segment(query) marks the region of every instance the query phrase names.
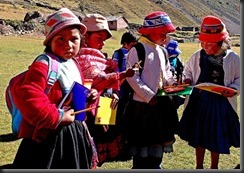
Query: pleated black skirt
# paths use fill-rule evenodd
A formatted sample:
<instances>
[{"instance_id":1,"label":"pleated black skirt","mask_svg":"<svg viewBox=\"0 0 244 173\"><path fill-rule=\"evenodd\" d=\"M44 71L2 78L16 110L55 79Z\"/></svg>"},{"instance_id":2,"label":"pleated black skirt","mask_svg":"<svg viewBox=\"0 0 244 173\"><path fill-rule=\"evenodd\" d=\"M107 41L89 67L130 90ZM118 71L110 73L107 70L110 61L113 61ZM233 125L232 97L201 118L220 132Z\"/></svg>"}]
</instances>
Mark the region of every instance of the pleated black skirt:
<instances>
[{"instance_id":1,"label":"pleated black skirt","mask_svg":"<svg viewBox=\"0 0 244 173\"><path fill-rule=\"evenodd\" d=\"M128 104L125 109L124 116L124 124L125 132L128 142L129 146L145 147L158 144L162 146L164 142L171 141L175 140L174 136L177 132L178 122L178 117L177 110L173 102L169 97L165 96L160 96L162 97L157 97L158 104L154 106L149 105L148 103L131 100Z\"/></svg>"},{"instance_id":2,"label":"pleated black skirt","mask_svg":"<svg viewBox=\"0 0 244 173\"><path fill-rule=\"evenodd\" d=\"M46 139L39 143L30 139L23 139L20 145L13 163L13 168L16 169L86 169L90 168L91 164L92 155L92 151L89 140L87 136L87 132L81 122L75 121L72 124L58 128L56 132L49 135Z\"/></svg>"},{"instance_id":3,"label":"pleated black skirt","mask_svg":"<svg viewBox=\"0 0 244 173\"><path fill-rule=\"evenodd\" d=\"M178 135L184 140L188 141L189 145L193 147L201 146L211 151L223 154L229 154L230 152L229 148L232 146L235 147L240 147L240 124L238 115L232 107L227 98L217 94L201 90L194 88L190 97L189 102L183 113L182 117L179 124L179 131Z\"/></svg>"}]
</instances>

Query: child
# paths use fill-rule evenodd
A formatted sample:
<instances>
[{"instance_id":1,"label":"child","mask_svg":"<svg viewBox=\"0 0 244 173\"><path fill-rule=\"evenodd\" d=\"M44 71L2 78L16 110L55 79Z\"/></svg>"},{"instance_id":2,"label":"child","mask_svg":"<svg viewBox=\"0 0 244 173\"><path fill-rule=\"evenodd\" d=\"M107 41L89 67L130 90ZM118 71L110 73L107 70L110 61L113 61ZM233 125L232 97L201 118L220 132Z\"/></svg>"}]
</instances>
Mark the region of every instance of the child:
<instances>
[{"instance_id":1,"label":"child","mask_svg":"<svg viewBox=\"0 0 244 173\"><path fill-rule=\"evenodd\" d=\"M117 70L118 66L116 62L111 59L107 59L102 51L104 45L106 40L112 37L112 35L108 27L108 23L105 17L99 14L87 14L81 21L87 28L87 32L84 37L83 47L81 48L80 52L76 58L80 64L84 77L86 81L92 81L92 87L96 89L100 93L97 95L102 96L100 95L104 94L105 89L113 88L113 92L111 94L112 102L111 107L114 108L117 106L119 98L118 96L118 92L121 82L125 77L129 77L134 75L134 73L131 69L119 73ZM101 125L95 125L95 121L96 111L88 114L86 122L96 145L98 153L98 158L99 162L98 166L102 166L104 162L119 160L124 147L121 135L115 131L113 126ZM98 105L99 99L93 104Z\"/></svg>"},{"instance_id":2,"label":"child","mask_svg":"<svg viewBox=\"0 0 244 173\"><path fill-rule=\"evenodd\" d=\"M184 69L183 64L180 59L179 56L181 53L181 52L178 47L178 42L174 40L171 39L167 45L166 44L166 49L168 53L170 63L171 67L171 71L174 77L176 76L177 83L180 84L182 83L182 77L183 67Z\"/></svg>"},{"instance_id":3,"label":"child","mask_svg":"<svg viewBox=\"0 0 244 173\"><path fill-rule=\"evenodd\" d=\"M130 49L138 42L138 38L134 33L130 32L124 32L121 38L120 44L121 42L122 47L114 51L112 58L114 61L118 62L118 71L121 72L126 70L126 57ZM123 125L121 123L125 105L128 101L129 97L129 93L127 85L129 84L126 81L122 83L119 90L119 100L117 108L116 121L116 125L119 129L123 128L119 126Z\"/></svg>"},{"instance_id":4,"label":"child","mask_svg":"<svg viewBox=\"0 0 244 173\"><path fill-rule=\"evenodd\" d=\"M230 152L229 147L240 147L240 125L239 118L237 114L237 95L232 94L228 94L223 91L222 95L217 94L195 88L194 88L191 94L187 100L179 126L179 135L183 140L187 141L189 145L195 148L196 160L196 169L203 169L204 157L206 148L211 152L211 169L218 169L219 158L219 154L229 154ZM238 55L230 49L229 35L223 22L217 17L209 15L203 18L199 38L202 48L194 53L184 67L185 83L188 83L194 86L201 83L208 82L240 90L240 59Z\"/></svg>"},{"instance_id":5,"label":"child","mask_svg":"<svg viewBox=\"0 0 244 173\"><path fill-rule=\"evenodd\" d=\"M118 71L121 72L126 70L126 56L131 48L132 48L132 46L136 44L138 40L137 36L134 33L130 32L124 32L121 38L121 42L119 43L123 46L119 49L114 51L114 53L112 57L113 60L118 62Z\"/></svg>"},{"instance_id":6,"label":"child","mask_svg":"<svg viewBox=\"0 0 244 173\"><path fill-rule=\"evenodd\" d=\"M170 71L170 66L168 61L166 61L162 48L160 46L165 39L167 33L174 32L175 28L166 12L157 11L149 14L145 17L143 25L138 31L142 36L138 39L143 45L145 49L145 59L141 75L137 71L134 76L126 79L134 91L133 98L125 109L126 128L126 135L128 139L128 144L130 148L130 152L133 157L133 165L132 169L160 169L164 150L164 145L171 145L175 140L174 135L178 121L177 111L173 104L172 100L166 96L157 97L157 92L165 86L176 84ZM139 58L136 49L132 47L127 56L127 68L138 62Z\"/></svg>"},{"instance_id":7,"label":"child","mask_svg":"<svg viewBox=\"0 0 244 173\"><path fill-rule=\"evenodd\" d=\"M46 36L44 41L45 53L55 57L59 64L60 76L58 80L51 89L48 95L43 92L46 87L46 82L48 74L48 61L45 59L35 62L30 66L25 78L20 85L16 88L14 96L17 105L23 114L23 119L20 126L19 138L23 138L20 145L13 163L15 169L76 169L89 169L96 165L95 151L93 150L92 141L89 137L89 133L84 122L77 121L72 113L75 111L72 109L57 109L58 104L69 89L74 81L83 84L82 74L77 63L73 58L79 51L81 44L81 37L86 32L86 28L72 12L66 8L62 8L51 15L47 17L45 24L45 32ZM96 90L92 89L90 95L91 100L96 99Z\"/></svg>"},{"instance_id":8,"label":"child","mask_svg":"<svg viewBox=\"0 0 244 173\"><path fill-rule=\"evenodd\" d=\"M168 42L168 44L166 46L166 51L167 49L170 65L170 69L174 78L176 79L178 84L182 84L182 75L183 69L184 67L182 62L179 57L179 56L181 53L181 52L178 47L178 42L172 39L171 38ZM173 100L177 109L179 108L179 106L183 104L185 99L181 96L173 96Z\"/></svg>"}]
</instances>

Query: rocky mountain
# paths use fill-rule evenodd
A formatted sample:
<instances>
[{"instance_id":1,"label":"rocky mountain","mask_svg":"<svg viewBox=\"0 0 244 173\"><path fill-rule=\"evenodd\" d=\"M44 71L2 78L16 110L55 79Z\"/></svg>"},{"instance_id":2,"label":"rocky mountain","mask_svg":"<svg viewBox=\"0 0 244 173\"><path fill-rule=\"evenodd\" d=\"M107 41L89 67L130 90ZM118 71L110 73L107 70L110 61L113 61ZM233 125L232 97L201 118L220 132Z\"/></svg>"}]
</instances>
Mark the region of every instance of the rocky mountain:
<instances>
[{"instance_id":1,"label":"rocky mountain","mask_svg":"<svg viewBox=\"0 0 244 173\"><path fill-rule=\"evenodd\" d=\"M141 24L145 16L149 13L158 10L164 11L168 13L175 26L199 26L203 17L207 15L214 15L220 17L226 25L227 28L231 34L240 34L241 29L240 24L240 0L133 0L68 0L70 1L64 0L0 0L0 19L17 20L23 20L27 12L32 12L37 11L45 16L62 7L67 7L79 14L94 13L99 13L105 16L124 16L130 23L134 23Z\"/></svg>"}]
</instances>

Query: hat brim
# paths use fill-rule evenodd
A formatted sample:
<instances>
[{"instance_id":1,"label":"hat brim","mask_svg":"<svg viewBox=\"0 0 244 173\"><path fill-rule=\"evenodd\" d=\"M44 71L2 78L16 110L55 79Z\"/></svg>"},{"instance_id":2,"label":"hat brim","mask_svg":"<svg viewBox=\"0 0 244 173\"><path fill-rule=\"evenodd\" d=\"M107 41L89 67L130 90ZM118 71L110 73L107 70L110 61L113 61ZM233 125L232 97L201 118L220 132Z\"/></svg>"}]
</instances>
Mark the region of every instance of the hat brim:
<instances>
[{"instance_id":1,"label":"hat brim","mask_svg":"<svg viewBox=\"0 0 244 173\"><path fill-rule=\"evenodd\" d=\"M153 27L143 27L139 28L138 32L143 35L152 34L150 33L155 33L155 31L158 31L166 34L168 33L175 32L176 29L175 28L172 24L169 24L165 26Z\"/></svg>"},{"instance_id":2,"label":"hat brim","mask_svg":"<svg viewBox=\"0 0 244 173\"><path fill-rule=\"evenodd\" d=\"M110 31L107 29L104 29L100 30L90 30L87 32L93 32L106 31L107 33L107 38L105 39L108 39L112 37L112 35L111 31Z\"/></svg>"},{"instance_id":3,"label":"hat brim","mask_svg":"<svg viewBox=\"0 0 244 173\"><path fill-rule=\"evenodd\" d=\"M80 31L83 36L86 33L87 29L85 25L79 22L75 23L72 19L72 21L67 21L55 27L55 31L49 33L51 34L47 35L45 41L44 39L43 45L46 46L49 41L54 37L52 36L55 36L58 32L67 27L74 26L78 26L80 27Z\"/></svg>"},{"instance_id":4,"label":"hat brim","mask_svg":"<svg viewBox=\"0 0 244 173\"><path fill-rule=\"evenodd\" d=\"M198 39L203 42L217 42L225 40L228 36L229 35L228 32L224 32L222 33L216 34L212 34L200 33Z\"/></svg>"},{"instance_id":5,"label":"hat brim","mask_svg":"<svg viewBox=\"0 0 244 173\"><path fill-rule=\"evenodd\" d=\"M181 52L178 48L174 50L167 50L169 55L177 55L181 54Z\"/></svg>"}]
</instances>

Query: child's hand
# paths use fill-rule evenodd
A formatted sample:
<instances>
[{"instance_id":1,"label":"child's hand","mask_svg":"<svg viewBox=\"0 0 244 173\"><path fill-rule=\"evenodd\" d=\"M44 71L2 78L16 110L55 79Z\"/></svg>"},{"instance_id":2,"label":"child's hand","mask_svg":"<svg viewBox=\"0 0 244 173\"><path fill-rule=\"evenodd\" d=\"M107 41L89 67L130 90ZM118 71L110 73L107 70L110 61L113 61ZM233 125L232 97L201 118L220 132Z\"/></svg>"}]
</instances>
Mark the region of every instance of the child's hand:
<instances>
[{"instance_id":1,"label":"child's hand","mask_svg":"<svg viewBox=\"0 0 244 173\"><path fill-rule=\"evenodd\" d=\"M96 100L98 97L98 93L96 89L92 88L91 87L90 92L87 97L88 97L88 100L92 102Z\"/></svg>"},{"instance_id":2,"label":"child's hand","mask_svg":"<svg viewBox=\"0 0 244 173\"><path fill-rule=\"evenodd\" d=\"M110 106L113 110L114 109L116 108L118 104L119 98L117 94L113 93L112 97L112 101Z\"/></svg>"},{"instance_id":3,"label":"child's hand","mask_svg":"<svg viewBox=\"0 0 244 173\"><path fill-rule=\"evenodd\" d=\"M157 96L153 96L151 100L149 101L149 105L154 106L157 104Z\"/></svg>"},{"instance_id":4,"label":"child's hand","mask_svg":"<svg viewBox=\"0 0 244 173\"><path fill-rule=\"evenodd\" d=\"M72 109L68 109L70 110L65 111L60 123L60 125L64 126L67 125L72 124L70 123L74 122L75 118L75 116L71 114L75 111Z\"/></svg>"},{"instance_id":5,"label":"child's hand","mask_svg":"<svg viewBox=\"0 0 244 173\"><path fill-rule=\"evenodd\" d=\"M187 84L191 85L192 82L191 79L186 79L185 78L184 83Z\"/></svg>"},{"instance_id":6,"label":"child's hand","mask_svg":"<svg viewBox=\"0 0 244 173\"><path fill-rule=\"evenodd\" d=\"M237 94L237 93L233 91L233 92L228 90L225 90L221 91L222 96L227 97L232 97Z\"/></svg>"},{"instance_id":7,"label":"child's hand","mask_svg":"<svg viewBox=\"0 0 244 173\"><path fill-rule=\"evenodd\" d=\"M131 68L130 68L126 70L126 77L131 77L135 74L135 70Z\"/></svg>"}]
</instances>

